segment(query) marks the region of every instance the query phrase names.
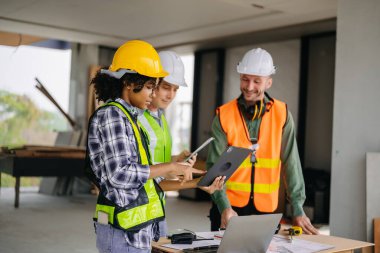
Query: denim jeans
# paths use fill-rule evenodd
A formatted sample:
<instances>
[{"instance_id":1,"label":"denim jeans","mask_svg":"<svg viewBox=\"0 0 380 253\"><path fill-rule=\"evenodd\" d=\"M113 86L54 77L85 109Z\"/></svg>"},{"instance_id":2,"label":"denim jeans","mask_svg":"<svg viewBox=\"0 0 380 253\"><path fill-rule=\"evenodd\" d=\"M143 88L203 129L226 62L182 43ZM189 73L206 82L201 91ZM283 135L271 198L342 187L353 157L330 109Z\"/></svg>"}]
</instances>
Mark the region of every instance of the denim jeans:
<instances>
[{"instance_id":1,"label":"denim jeans","mask_svg":"<svg viewBox=\"0 0 380 253\"><path fill-rule=\"evenodd\" d=\"M166 237L167 235L167 224L166 219L164 220L159 222L160 237Z\"/></svg>"},{"instance_id":2,"label":"denim jeans","mask_svg":"<svg viewBox=\"0 0 380 253\"><path fill-rule=\"evenodd\" d=\"M100 253L147 253L151 252L151 249L140 249L133 247L126 242L123 231L118 229L113 228L111 225L106 225L95 222L96 232L96 246L99 252Z\"/></svg>"}]
</instances>

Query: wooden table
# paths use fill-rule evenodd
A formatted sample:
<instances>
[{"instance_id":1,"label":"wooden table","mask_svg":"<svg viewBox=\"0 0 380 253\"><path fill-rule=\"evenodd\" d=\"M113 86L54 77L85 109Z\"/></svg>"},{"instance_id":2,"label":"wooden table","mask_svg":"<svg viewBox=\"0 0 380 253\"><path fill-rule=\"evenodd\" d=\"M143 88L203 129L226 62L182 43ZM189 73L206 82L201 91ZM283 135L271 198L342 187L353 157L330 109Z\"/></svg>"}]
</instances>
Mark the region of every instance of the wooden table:
<instances>
[{"instance_id":1,"label":"wooden table","mask_svg":"<svg viewBox=\"0 0 380 253\"><path fill-rule=\"evenodd\" d=\"M20 177L49 177L72 176L77 176L79 177L84 176L85 150L80 148L46 147L27 146L30 148L20 148L0 153L0 185L1 183L1 173L6 173L16 178L15 187L15 200L14 204L15 208L19 208L20 181Z\"/></svg>"},{"instance_id":2,"label":"wooden table","mask_svg":"<svg viewBox=\"0 0 380 253\"><path fill-rule=\"evenodd\" d=\"M348 239L343 238L339 237L322 235L302 235L296 237L298 238L314 242L332 245L336 246L332 249L317 252L320 253L331 253L335 252L348 253L348 252L353 253L355 249L361 249L363 253L368 251L374 244L366 242ZM169 239L162 238L157 242L153 242L152 247L152 253L179 253L183 251L166 248L159 245L170 243Z\"/></svg>"}]
</instances>

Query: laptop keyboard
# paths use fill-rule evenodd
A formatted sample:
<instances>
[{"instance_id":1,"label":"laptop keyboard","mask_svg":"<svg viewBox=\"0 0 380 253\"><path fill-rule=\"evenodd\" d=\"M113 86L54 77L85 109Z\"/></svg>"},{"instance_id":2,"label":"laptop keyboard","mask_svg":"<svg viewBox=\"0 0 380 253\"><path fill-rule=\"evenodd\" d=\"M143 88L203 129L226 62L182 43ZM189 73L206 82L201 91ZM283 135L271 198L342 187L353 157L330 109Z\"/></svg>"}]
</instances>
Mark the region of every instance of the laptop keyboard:
<instances>
[{"instance_id":1,"label":"laptop keyboard","mask_svg":"<svg viewBox=\"0 0 380 253\"><path fill-rule=\"evenodd\" d=\"M181 250L185 253L217 253L218 247L219 246L210 246L212 247L193 249L187 249Z\"/></svg>"}]
</instances>

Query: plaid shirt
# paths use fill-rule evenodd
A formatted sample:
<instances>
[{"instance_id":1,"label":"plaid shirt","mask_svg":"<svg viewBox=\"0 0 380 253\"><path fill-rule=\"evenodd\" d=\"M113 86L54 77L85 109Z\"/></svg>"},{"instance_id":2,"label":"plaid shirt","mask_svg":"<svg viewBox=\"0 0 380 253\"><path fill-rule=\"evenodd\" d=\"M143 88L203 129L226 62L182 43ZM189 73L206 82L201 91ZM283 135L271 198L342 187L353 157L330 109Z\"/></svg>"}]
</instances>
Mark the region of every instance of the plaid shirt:
<instances>
[{"instance_id":1,"label":"plaid shirt","mask_svg":"<svg viewBox=\"0 0 380 253\"><path fill-rule=\"evenodd\" d=\"M139 189L143 187L148 180L150 171L148 165L143 165L139 164L138 150L132 127L126 115L116 106L107 106L97 111L90 123L88 137L88 145L91 167L95 174L100 180L100 187L106 198L123 207L137 199ZM151 239L158 240L159 236L158 224L153 224L141 229L138 233L125 232L125 238L127 243L137 248L150 248ZM130 113L135 121L141 111L119 98L115 100L122 104Z\"/></svg>"}]
</instances>

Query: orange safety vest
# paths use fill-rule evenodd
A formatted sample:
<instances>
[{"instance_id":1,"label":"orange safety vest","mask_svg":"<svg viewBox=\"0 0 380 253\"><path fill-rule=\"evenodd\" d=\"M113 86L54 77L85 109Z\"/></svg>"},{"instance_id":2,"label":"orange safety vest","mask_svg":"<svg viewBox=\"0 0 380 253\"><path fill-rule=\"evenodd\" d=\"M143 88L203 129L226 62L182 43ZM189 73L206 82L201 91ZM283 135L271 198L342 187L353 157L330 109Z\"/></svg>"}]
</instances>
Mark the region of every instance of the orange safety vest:
<instances>
[{"instance_id":1,"label":"orange safety vest","mask_svg":"<svg viewBox=\"0 0 380 253\"><path fill-rule=\"evenodd\" d=\"M266 104L271 108L263 116L259 130L258 141L259 147L256 153L256 162L254 166L254 176L253 199L256 209L261 212L272 212L278 207L278 198L280 182L281 166L280 153L283 127L286 121L287 113L286 104L278 100L274 100ZM243 116L239 110L237 100L233 100L222 106L217 109L221 125L227 137L228 145L249 148L252 144L249 138L249 132ZM247 205L252 191L252 164L250 161L250 156L248 156L230 178L226 183L226 192L232 206L239 207L243 207Z\"/></svg>"}]
</instances>

